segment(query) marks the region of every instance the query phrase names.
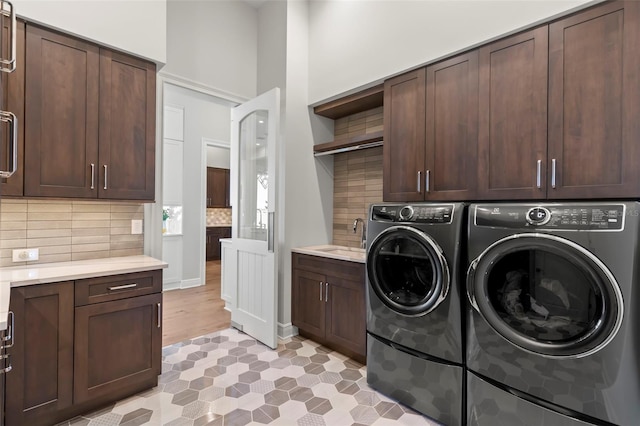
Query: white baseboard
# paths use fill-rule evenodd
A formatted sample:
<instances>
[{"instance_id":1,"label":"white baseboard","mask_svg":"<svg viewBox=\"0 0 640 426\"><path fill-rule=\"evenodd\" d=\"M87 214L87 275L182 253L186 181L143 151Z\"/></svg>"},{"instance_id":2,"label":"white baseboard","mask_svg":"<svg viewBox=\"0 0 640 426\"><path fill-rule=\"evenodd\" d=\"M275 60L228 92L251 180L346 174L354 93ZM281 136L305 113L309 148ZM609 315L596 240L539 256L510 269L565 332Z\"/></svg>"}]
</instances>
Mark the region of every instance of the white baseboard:
<instances>
[{"instance_id":1,"label":"white baseboard","mask_svg":"<svg viewBox=\"0 0 640 426\"><path fill-rule=\"evenodd\" d=\"M187 288L197 287L198 286L203 285L203 281L199 278L195 278L197 279L184 280L181 282L181 286L180 287L184 289Z\"/></svg>"},{"instance_id":2,"label":"white baseboard","mask_svg":"<svg viewBox=\"0 0 640 426\"><path fill-rule=\"evenodd\" d=\"M278 323L277 327L278 333L278 338L281 339L285 339L298 335L298 329L291 323L286 324Z\"/></svg>"},{"instance_id":3,"label":"white baseboard","mask_svg":"<svg viewBox=\"0 0 640 426\"><path fill-rule=\"evenodd\" d=\"M181 283L178 281L174 281L176 282L163 283L163 291L167 291L180 289L181 287Z\"/></svg>"}]
</instances>

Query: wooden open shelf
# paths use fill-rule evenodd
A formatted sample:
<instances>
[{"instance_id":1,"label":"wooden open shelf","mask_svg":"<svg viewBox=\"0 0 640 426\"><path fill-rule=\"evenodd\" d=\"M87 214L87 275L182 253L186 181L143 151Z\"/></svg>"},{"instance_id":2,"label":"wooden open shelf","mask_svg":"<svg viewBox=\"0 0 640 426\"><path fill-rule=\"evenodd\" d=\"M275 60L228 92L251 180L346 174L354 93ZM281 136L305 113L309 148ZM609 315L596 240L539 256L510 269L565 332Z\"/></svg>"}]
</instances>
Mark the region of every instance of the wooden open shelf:
<instances>
[{"instance_id":1,"label":"wooden open shelf","mask_svg":"<svg viewBox=\"0 0 640 426\"><path fill-rule=\"evenodd\" d=\"M324 155L328 154L332 151L345 148L351 148L383 141L383 131L379 131L355 136L350 138L342 138L326 143L314 145L314 155Z\"/></svg>"},{"instance_id":2,"label":"wooden open shelf","mask_svg":"<svg viewBox=\"0 0 640 426\"><path fill-rule=\"evenodd\" d=\"M314 107L314 113L334 120L340 118L360 112L383 106L384 85L380 84L360 92L332 101Z\"/></svg>"}]
</instances>

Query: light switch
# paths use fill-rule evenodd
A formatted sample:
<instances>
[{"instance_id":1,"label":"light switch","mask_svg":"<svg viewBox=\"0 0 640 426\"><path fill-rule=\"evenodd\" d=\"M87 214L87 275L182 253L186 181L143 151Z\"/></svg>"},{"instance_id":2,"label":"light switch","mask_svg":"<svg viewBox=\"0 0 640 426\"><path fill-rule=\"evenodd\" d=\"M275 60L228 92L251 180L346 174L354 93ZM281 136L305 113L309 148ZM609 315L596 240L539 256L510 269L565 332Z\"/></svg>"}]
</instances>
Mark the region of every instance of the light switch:
<instances>
[{"instance_id":1,"label":"light switch","mask_svg":"<svg viewBox=\"0 0 640 426\"><path fill-rule=\"evenodd\" d=\"M141 220L137 220L133 219L135 220L131 220L131 234L142 234L143 232L143 221Z\"/></svg>"}]
</instances>

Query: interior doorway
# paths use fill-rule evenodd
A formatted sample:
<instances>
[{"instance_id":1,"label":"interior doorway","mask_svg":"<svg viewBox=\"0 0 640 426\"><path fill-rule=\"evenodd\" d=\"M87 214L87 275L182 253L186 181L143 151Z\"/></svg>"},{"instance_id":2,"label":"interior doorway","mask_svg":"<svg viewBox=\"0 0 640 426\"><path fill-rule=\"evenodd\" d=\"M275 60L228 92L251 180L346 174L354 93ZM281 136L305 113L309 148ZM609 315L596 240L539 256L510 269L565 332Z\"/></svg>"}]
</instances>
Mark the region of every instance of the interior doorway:
<instances>
[{"instance_id":1,"label":"interior doorway","mask_svg":"<svg viewBox=\"0 0 640 426\"><path fill-rule=\"evenodd\" d=\"M230 208L220 205L211 205L207 190L207 171L209 166L229 169L230 110L237 103L171 83L164 82L162 101L163 109L163 157L162 214L163 218L162 257L170 266L165 270L163 320L163 346L168 345L230 327L230 316L221 297L221 263L219 259L207 261L207 243L211 241L207 231L211 227L231 226Z\"/></svg>"}]
</instances>

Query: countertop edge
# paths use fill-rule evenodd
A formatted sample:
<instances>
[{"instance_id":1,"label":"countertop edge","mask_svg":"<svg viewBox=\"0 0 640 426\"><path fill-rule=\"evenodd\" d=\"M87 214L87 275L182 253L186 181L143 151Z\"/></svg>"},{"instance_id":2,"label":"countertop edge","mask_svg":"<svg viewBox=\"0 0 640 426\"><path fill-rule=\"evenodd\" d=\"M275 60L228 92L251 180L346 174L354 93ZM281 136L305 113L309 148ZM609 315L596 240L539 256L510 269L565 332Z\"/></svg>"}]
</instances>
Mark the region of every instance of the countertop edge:
<instances>
[{"instance_id":1,"label":"countertop edge","mask_svg":"<svg viewBox=\"0 0 640 426\"><path fill-rule=\"evenodd\" d=\"M351 262L365 264L366 262L366 257L361 258L357 257L351 257L330 252L322 251L315 249L318 247L327 247L331 245L326 245L324 246L296 247L291 249L291 253L296 253L309 255L326 258L337 260L349 261Z\"/></svg>"},{"instance_id":2,"label":"countertop edge","mask_svg":"<svg viewBox=\"0 0 640 426\"><path fill-rule=\"evenodd\" d=\"M166 262L144 255L75 261L48 263L2 268L0 272L0 330L7 330L11 288L89 278L163 269L169 267Z\"/></svg>"}]
</instances>

